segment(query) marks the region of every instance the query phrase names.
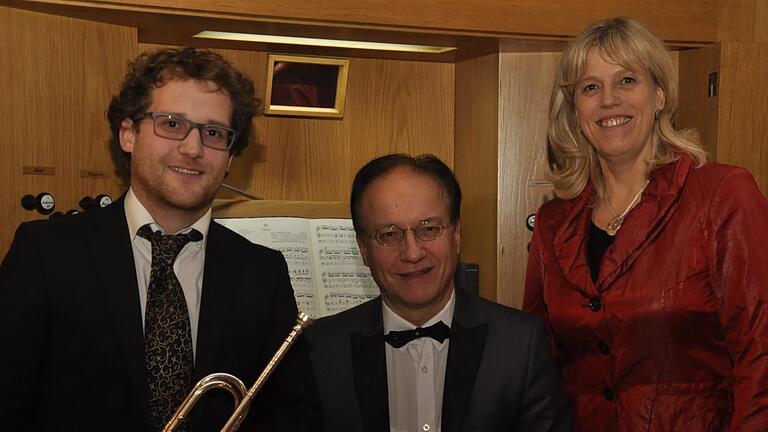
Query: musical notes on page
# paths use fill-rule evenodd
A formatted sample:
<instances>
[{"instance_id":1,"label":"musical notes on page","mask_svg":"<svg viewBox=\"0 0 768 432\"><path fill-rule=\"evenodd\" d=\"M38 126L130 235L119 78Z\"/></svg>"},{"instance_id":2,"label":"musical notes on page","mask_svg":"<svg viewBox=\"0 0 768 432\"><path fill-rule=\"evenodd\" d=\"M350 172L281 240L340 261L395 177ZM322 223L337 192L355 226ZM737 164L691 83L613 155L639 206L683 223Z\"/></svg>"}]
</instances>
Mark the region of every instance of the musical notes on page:
<instances>
[{"instance_id":1,"label":"musical notes on page","mask_svg":"<svg viewBox=\"0 0 768 432\"><path fill-rule=\"evenodd\" d=\"M328 292L324 298L324 305L329 315L332 314L343 311L357 305L372 299L378 296L378 294L367 294L361 293L357 294L345 292Z\"/></svg>"},{"instance_id":2,"label":"musical notes on page","mask_svg":"<svg viewBox=\"0 0 768 432\"><path fill-rule=\"evenodd\" d=\"M350 219L312 219L281 217L260 217L258 218L242 218L218 219L217 221L251 241L280 251L285 258L298 307L314 317L319 317L336 313L362 303L378 296L378 289L368 269L363 263L356 241L356 235Z\"/></svg>"}]
</instances>

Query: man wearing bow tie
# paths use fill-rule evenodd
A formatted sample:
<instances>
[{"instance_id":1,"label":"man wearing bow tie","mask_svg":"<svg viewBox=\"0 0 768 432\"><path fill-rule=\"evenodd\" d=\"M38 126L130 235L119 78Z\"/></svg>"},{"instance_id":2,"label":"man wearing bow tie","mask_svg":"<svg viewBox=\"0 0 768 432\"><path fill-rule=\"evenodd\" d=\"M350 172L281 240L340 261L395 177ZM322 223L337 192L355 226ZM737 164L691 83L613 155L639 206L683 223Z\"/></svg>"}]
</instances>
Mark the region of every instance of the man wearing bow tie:
<instances>
[{"instance_id":1,"label":"man wearing bow tie","mask_svg":"<svg viewBox=\"0 0 768 432\"><path fill-rule=\"evenodd\" d=\"M454 289L453 281L460 245L460 188L450 168L431 154L417 157L395 154L373 159L357 173L352 187L351 212L361 254L381 291L380 297L347 311L320 320L307 331L312 363L320 395L326 431L514 431L569 431L570 420L562 388L540 323L533 317Z\"/></svg>"},{"instance_id":2,"label":"man wearing bow tie","mask_svg":"<svg viewBox=\"0 0 768 432\"><path fill-rule=\"evenodd\" d=\"M112 132L111 146L121 166L128 169L130 188L111 206L55 220L22 223L0 270L0 368L8 378L0 380L0 429L4 431L66 431L157 432L163 427L196 381L212 372L229 372L251 386L295 322L297 310L282 254L253 244L210 219L212 203L232 161L247 146L256 104L253 84L220 55L206 50L168 48L141 55L132 64L118 95L113 98L107 114ZM314 430L312 396L304 397L304 385L311 382L306 351L298 342L256 399L242 430ZM231 413L231 397L222 391L207 393L195 408L187 425L194 431L219 430Z\"/></svg>"}]
</instances>

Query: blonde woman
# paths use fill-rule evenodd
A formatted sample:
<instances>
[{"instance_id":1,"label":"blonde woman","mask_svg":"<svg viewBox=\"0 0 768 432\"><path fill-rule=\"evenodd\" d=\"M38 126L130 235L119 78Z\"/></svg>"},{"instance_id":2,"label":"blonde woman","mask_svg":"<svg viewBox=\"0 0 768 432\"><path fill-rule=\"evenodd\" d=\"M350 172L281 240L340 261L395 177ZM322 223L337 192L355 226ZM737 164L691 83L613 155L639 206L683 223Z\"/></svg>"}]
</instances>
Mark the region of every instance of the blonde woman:
<instances>
[{"instance_id":1,"label":"blonde woman","mask_svg":"<svg viewBox=\"0 0 768 432\"><path fill-rule=\"evenodd\" d=\"M662 42L637 21L621 18L598 22L581 33L564 51L551 100L548 152L556 199L542 206L538 214L529 256L524 309L540 316L548 323L553 349L574 407L576 431L768 431L768 252L768 202L747 170L708 162L693 133L675 130L672 120L677 107L677 76L675 67Z\"/></svg>"}]
</instances>

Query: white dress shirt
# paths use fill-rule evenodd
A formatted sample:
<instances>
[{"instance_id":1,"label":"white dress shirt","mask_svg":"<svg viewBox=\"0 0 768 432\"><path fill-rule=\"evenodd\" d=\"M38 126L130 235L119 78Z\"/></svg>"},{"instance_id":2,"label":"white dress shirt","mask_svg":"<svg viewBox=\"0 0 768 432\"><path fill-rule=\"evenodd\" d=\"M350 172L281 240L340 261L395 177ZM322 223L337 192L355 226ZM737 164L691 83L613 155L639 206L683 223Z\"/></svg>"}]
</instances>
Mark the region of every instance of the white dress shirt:
<instances>
[{"instance_id":1,"label":"white dress shirt","mask_svg":"<svg viewBox=\"0 0 768 432\"><path fill-rule=\"evenodd\" d=\"M428 337L413 340L400 348L394 348L385 342L390 426L390 432L440 432L444 382L450 338L441 343ZM416 329L416 326L397 315L382 301L384 332ZM452 293L449 301L441 311L420 327L427 327L440 321L451 327L455 303L455 293Z\"/></svg>"},{"instance_id":2,"label":"white dress shirt","mask_svg":"<svg viewBox=\"0 0 768 432\"><path fill-rule=\"evenodd\" d=\"M196 355L196 344L203 279L205 256L205 248L211 217L211 209L206 214L189 227L172 234L186 233L194 228L203 235L203 240L195 242L190 242L185 245L174 262L173 269L181 285L186 300L190 323L193 351ZM149 223L154 231L163 231L146 209L139 201L130 188L126 195L124 204L129 233L131 239L137 278L143 326L145 325L145 315L147 299L147 292L151 270L151 241L137 235L138 230L144 225Z\"/></svg>"}]
</instances>

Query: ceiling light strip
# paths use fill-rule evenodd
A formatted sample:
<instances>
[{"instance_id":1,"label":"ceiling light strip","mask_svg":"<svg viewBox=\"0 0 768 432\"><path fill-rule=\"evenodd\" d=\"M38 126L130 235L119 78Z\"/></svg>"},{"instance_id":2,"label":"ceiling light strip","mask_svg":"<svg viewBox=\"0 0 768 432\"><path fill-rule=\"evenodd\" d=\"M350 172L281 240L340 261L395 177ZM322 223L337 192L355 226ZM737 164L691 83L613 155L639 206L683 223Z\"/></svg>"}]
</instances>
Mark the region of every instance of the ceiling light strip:
<instances>
[{"instance_id":1,"label":"ceiling light strip","mask_svg":"<svg viewBox=\"0 0 768 432\"><path fill-rule=\"evenodd\" d=\"M439 54L456 49L454 47L446 47L377 42L342 40L298 37L254 34L214 31L203 31L193 36L199 38L253 42L324 47L357 49L387 51L410 52Z\"/></svg>"}]
</instances>

